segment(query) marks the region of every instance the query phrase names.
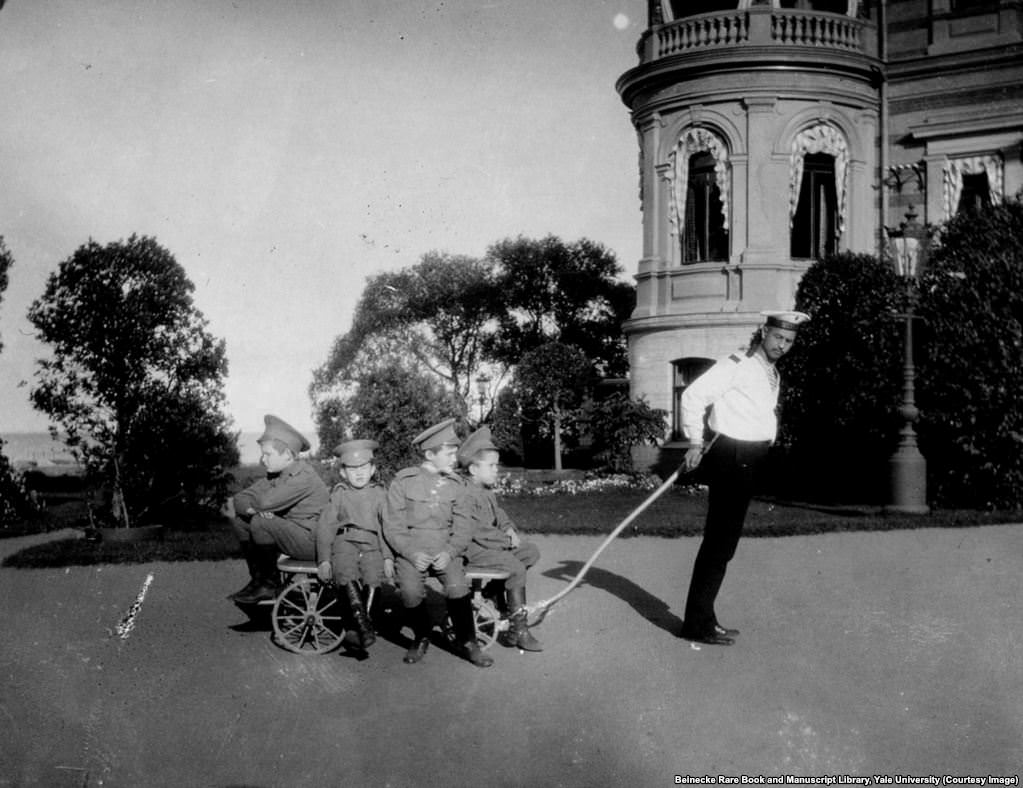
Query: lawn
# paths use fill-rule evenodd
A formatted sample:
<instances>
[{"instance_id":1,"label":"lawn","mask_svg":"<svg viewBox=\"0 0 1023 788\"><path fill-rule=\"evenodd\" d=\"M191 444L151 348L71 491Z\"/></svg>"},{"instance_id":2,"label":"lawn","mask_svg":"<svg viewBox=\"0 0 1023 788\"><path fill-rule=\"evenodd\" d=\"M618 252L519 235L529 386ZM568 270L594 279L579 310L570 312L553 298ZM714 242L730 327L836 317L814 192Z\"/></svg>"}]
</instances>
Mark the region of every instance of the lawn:
<instances>
[{"instance_id":1,"label":"lawn","mask_svg":"<svg viewBox=\"0 0 1023 788\"><path fill-rule=\"evenodd\" d=\"M78 538L59 539L24 549L8 557L2 566L24 568L160 561L221 560L241 557L227 519L213 515L204 523L190 522L187 528L168 527L164 540L145 543L97 543ZM844 531L882 531L921 528L946 528L1023 522L1023 514L1016 512L986 512L967 510L937 510L928 515L886 515L877 507L821 507L759 498L752 503L744 532L747 537L771 537ZM546 495L502 495L501 503L523 532L535 534L606 535L650 495L650 490L620 489ZM621 538L644 536L674 537L699 535L706 509L706 491L702 488L673 487L663 494L624 531ZM54 507L30 530L34 532L76 525L73 512ZM23 529L10 533L16 535L27 532Z\"/></svg>"}]
</instances>

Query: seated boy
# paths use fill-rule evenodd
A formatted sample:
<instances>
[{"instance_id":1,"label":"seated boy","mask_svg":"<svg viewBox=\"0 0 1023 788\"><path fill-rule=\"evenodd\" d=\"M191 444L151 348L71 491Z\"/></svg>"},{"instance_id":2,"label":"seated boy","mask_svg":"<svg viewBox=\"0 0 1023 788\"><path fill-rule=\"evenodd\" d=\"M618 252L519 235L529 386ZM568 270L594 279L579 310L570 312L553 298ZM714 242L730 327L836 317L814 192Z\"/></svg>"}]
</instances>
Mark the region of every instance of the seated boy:
<instances>
[{"instance_id":1,"label":"seated boy","mask_svg":"<svg viewBox=\"0 0 1023 788\"><path fill-rule=\"evenodd\" d=\"M472 539L466 551L467 569L500 570L508 572L509 576L505 583L506 604L505 612L510 612L510 630L500 633L499 640L503 645L529 651L542 651L542 646L530 632L527 626L526 595L526 571L539 560L539 549L533 544L520 538L512 521L498 503L492 488L497 482L499 469L499 450L492 441L489 428L481 427L465 441L458 453L459 462L466 468L469 476L466 494L456 503L454 515L456 522L462 517L472 522Z\"/></svg>"},{"instance_id":2,"label":"seated boy","mask_svg":"<svg viewBox=\"0 0 1023 788\"><path fill-rule=\"evenodd\" d=\"M299 560L314 560L316 556L315 531L321 511L328 501L328 489L317 473L299 454L310 449L308 441L295 429L276 416L265 415L265 432L257 439L261 452L260 460L267 472L267 476L234 496L235 519L232 523L252 580L245 587L228 597L237 603L252 604L275 597L277 589L276 559L281 551Z\"/></svg>"},{"instance_id":3,"label":"seated boy","mask_svg":"<svg viewBox=\"0 0 1023 788\"><path fill-rule=\"evenodd\" d=\"M470 540L470 522L463 517L457 526L453 523L452 510L455 502L464 490L464 483L454 471L459 441L453 427L455 419L449 419L426 430L412 441L426 460L421 465L401 470L390 485L384 521L384 537L395 553L395 570L400 593L413 634L413 642L403 660L407 664L418 663L426 654L433 623L424 601L426 594L425 579L432 573L441 579L453 630L463 656L476 666L489 667L493 661L477 644L469 586L464 573L462 555Z\"/></svg>"},{"instance_id":4,"label":"seated boy","mask_svg":"<svg viewBox=\"0 0 1023 788\"><path fill-rule=\"evenodd\" d=\"M384 578L393 578L393 558L382 538L382 515L387 493L375 479L374 451L379 444L371 440L349 440L334 449L341 462L341 480L331 491L329 502L320 516L316 534L317 570L319 578L325 582L332 581L345 591L361 647L365 649L376 640L357 582L361 580L367 589L379 588Z\"/></svg>"}]
</instances>

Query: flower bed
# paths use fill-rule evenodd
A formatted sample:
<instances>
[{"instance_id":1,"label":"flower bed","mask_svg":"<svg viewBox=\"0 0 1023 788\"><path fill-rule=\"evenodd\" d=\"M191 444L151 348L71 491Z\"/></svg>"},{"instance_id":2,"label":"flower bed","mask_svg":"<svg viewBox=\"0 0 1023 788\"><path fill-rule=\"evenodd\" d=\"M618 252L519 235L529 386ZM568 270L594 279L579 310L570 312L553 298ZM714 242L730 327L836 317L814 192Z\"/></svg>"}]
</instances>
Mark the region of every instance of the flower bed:
<instances>
[{"instance_id":1,"label":"flower bed","mask_svg":"<svg viewBox=\"0 0 1023 788\"><path fill-rule=\"evenodd\" d=\"M657 476L650 474L619 474L601 475L586 473L583 479L565 479L546 482L531 481L519 474L506 474L501 476L495 490L497 494L504 496L532 496L536 497L563 494L574 495L615 490L628 490L651 491L659 487L662 482Z\"/></svg>"}]
</instances>

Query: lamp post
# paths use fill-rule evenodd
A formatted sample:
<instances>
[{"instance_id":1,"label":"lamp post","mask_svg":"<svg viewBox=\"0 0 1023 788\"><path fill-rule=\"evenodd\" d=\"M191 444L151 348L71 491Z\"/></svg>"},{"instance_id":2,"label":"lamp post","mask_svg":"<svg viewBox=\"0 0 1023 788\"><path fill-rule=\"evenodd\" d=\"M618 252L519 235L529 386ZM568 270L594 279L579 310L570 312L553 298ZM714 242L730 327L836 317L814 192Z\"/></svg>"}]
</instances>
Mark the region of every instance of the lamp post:
<instances>
[{"instance_id":1,"label":"lamp post","mask_svg":"<svg viewBox=\"0 0 1023 788\"><path fill-rule=\"evenodd\" d=\"M480 373L475 379L479 408L479 423L482 424L485 416L485 407L488 397L488 388L491 378L484 373Z\"/></svg>"},{"instance_id":2,"label":"lamp post","mask_svg":"<svg viewBox=\"0 0 1023 788\"><path fill-rule=\"evenodd\" d=\"M913 354L913 324L918 293L917 282L927 259L931 229L916 222L917 215L910 204L905 222L901 222L898 229L886 228L896 271L905 281L908 299L907 312L902 316L904 324L903 399L898 411L903 421L898 447L889 461L890 479L890 496L886 511L894 513L927 514L926 461L919 450L914 425L920 415L915 403L915 370Z\"/></svg>"}]
</instances>

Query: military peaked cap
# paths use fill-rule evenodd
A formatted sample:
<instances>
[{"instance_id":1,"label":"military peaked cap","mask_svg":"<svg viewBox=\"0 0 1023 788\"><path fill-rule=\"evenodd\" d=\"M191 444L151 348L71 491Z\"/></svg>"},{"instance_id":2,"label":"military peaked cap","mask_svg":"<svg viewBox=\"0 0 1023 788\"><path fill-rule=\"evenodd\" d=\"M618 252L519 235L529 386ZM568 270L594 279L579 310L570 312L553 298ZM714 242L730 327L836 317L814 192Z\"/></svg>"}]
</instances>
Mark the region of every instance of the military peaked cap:
<instances>
[{"instance_id":1,"label":"military peaked cap","mask_svg":"<svg viewBox=\"0 0 1023 788\"><path fill-rule=\"evenodd\" d=\"M486 450L499 451L498 447L492 441L491 431L489 427L483 426L472 433L461 446L458 453L458 459L461 465L468 466L479 453Z\"/></svg>"},{"instance_id":2,"label":"military peaked cap","mask_svg":"<svg viewBox=\"0 0 1023 788\"><path fill-rule=\"evenodd\" d=\"M334 448L333 453L340 457L341 463L346 466L355 467L363 465L372 461L374 457L373 451L380 446L376 441L365 439L357 439L344 442Z\"/></svg>"},{"instance_id":3,"label":"military peaked cap","mask_svg":"<svg viewBox=\"0 0 1023 788\"><path fill-rule=\"evenodd\" d=\"M458 445L460 441L453 427L457 419L451 418L429 428L418 435L412 440L412 444L420 451L433 450L445 445Z\"/></svg>"},{"instance_id":4,"label":"military peaked cap","mask_svg":"<svg viewBox=\"0 0 1023 788\"><path fill-rule=\"evenodd\" d=\"M296 455L310 449L310 444L306 438L294 428L276 416L268 414L264 417L265 427L263 434L257 440L257 444L276 439L282 441Z\"/></svg>"}]
</instances>

